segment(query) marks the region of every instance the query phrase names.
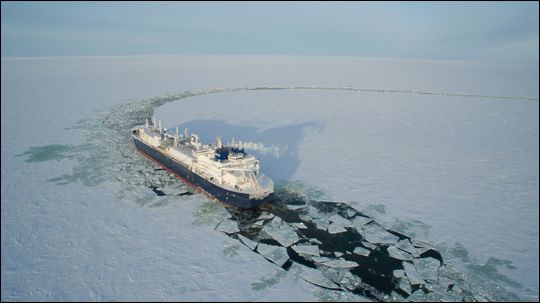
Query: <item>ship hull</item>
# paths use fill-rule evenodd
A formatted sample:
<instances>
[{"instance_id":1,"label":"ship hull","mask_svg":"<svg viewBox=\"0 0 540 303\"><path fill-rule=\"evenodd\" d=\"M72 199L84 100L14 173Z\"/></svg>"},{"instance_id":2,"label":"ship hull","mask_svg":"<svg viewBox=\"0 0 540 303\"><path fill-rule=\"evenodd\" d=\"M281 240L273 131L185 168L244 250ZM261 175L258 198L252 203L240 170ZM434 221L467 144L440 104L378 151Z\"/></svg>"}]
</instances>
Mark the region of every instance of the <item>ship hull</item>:
<instances>
[{"instance_id":1,"label":"ship hull","mask_svg":"<svg viewBox=\"0 0 540 303\"><path fill-rule=\"evenodd\" d=\"M151 146L143 142L134 136L133 138L136 148L148 157L150 158L172 173L177 177L183 181L207 194L213 198L227 204L242 208L252 208L272 201L274 193L272 193L262 199L250 199L249 194L241 193L225 189L214 184L195 173L191 171L186 167L180 163L172 159L163 153Z\"/></svg>"}]
</instances>

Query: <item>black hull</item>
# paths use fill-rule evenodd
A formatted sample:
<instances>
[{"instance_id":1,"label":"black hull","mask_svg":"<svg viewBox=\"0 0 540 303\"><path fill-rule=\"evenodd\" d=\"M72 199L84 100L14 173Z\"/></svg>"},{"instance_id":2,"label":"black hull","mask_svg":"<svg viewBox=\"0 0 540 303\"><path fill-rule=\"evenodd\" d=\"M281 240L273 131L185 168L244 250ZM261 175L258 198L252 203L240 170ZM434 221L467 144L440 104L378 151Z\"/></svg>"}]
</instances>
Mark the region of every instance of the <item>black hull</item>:
<instances>
[{"instance_id":1,"label":"black hull","mask_svg":"<svg viewBox=\"0 0 540 303\"><path fill-rule=\"evenodd\" d=\"M273 198L273 193L262 199L250 199L249 194L239 193L222 188L212 183L193 172L181 164L173 160L156 149L146 144L135 137L133 137L135 146L144 154L172 173L183 181L216 199L226 204L242 208L251 208L270 202Z\"/></svg>"}]
</instances>

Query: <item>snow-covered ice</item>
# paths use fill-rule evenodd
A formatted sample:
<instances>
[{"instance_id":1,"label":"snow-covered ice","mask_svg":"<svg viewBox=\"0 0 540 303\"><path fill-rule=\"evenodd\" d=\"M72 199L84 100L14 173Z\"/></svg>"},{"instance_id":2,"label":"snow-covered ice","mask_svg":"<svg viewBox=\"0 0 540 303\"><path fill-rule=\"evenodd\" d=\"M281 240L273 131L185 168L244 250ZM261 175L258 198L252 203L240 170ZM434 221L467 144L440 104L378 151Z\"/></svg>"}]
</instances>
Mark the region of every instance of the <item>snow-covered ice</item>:
<instances>
[{"instance_id":1,"label":"snow-covered ice","mask_svg":"<svg viewBox=\"0 0 540 303\"><path fill-rule=\"evenodd\" d=\"M422 239L441 250L446 263L474 288L474 298L538 300L538 66L467 61L300 57L160 57L58 58L2 59L1 119L2 195L2 300L263 300L315 300L325 296L318 287L281 269L226 234L213 230L229 214L199 194L179 196L189 188L177 185L129 148L129 130L118 124L117 112L141 111L131 116L121 116L134 126L137 118L154 113L150 103L158 106L155 116L168 126L201 126L194 130L213 137L217 125L226 139L233 136L251 144L262 160L262 170L275 179L300 180L333 199L347 201L358 210L374 205L367 214L389 227ZM405 251L411 248L391 233L381 239L380 234L384 229L352 217L353 225L364 233L368 241L391 244ZM431 276L404 260L406 277L414 285ZM328 218L313 210L322 230L328 229ZM412 239L417 255L431 252L429 247L422 248ZM109 148L102 143L114 144L124 135L122 149ZM415 290L409 299L426 297L422 290ZM496 98L503 96L530 97L534 100ZM110 111L115 106L132 107L127 111ZM190 97L177 98L175 94L190 91ZM444 296L456 296L458 287ZM166 194L159 197L151 187Z\"/></svg>"}]
</instances>

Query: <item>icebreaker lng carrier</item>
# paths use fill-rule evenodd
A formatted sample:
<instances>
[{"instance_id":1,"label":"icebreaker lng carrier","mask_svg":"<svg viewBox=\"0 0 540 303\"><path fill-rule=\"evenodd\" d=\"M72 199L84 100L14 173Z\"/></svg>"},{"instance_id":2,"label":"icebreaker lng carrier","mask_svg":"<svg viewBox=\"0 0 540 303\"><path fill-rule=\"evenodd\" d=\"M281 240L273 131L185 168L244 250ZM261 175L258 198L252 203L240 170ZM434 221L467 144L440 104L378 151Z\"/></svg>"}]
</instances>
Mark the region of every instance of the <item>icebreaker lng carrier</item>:
<instances>
[{"instance_id":1,"label":"icebreaker lng carrier","mask_svg":"<svg viewBox=\"0 0 540 303\"><path fill-rule=\"evenodd\" d=\"M233 142L230 147L223 145L221 138L217 137L216 146L202 144L196 134L191 134L185 129L184 134L178 134L178 127L175 134L169 134L165 128L161 128L161 120L157 126L154 119L150 127L146 119L145 127L133 129L132 134L135 146L143 153L182 180L204 192L219 201L242 208L251 208L269 202L273 199L274 186L272 180L265 176L260 174L260 162L252 155L247 154L241 146Z\"/></svg>"}]
</instances>

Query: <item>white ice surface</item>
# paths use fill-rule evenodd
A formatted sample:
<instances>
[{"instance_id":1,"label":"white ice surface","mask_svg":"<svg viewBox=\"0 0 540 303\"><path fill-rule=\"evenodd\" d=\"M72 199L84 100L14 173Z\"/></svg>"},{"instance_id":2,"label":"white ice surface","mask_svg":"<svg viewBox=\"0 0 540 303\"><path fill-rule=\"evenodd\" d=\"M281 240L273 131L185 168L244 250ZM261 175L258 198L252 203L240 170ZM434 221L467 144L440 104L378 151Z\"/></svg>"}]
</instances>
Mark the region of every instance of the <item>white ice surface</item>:
<instances>
[{"instance_id":1,"label":"white ice surface","mask_svg":"<svg viewBox=\"0 0 540 303\"><path fill-rule=\"evenodd\" d=\"M307 57L165 57L19 59L2 59L1 78L1 138L2 300L313 300L320 296L317 287L281 270L237 241L213 229L215 224L193 224L206 199L197 194L156 208L141 207L132 201L119 200L114 196L119 184L102 184L89 188L78 183L60 186L46 180L71 171L75 161L68 160L28 163L16 156L34 145L84 143L83 131L67 128L99 111L107 111L109 106L187 90L229 87L299 85L348 86L371 88L434 91L499 96L538 97L538 66L499 64L489 62ZM501 268L506 276L524 285L523 293L530 298L538 300L538 101L324 90L260 91L222 93L194 97L163 105L155 114L167 126L199 119L253 127L261 131L308 122L296 147L298 163L290 178L323 190L333 199L351 201L360 209L371 204L385 205L385 221L421 222L430 229L423 235L428 241L450 246L459 241L473 258L483 261L490 257L511 261L516 270Z\"/></svg>"}]
</instances>

